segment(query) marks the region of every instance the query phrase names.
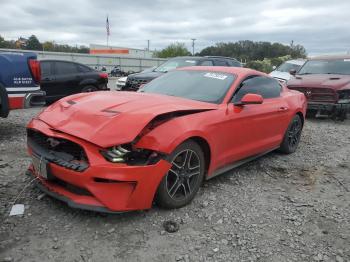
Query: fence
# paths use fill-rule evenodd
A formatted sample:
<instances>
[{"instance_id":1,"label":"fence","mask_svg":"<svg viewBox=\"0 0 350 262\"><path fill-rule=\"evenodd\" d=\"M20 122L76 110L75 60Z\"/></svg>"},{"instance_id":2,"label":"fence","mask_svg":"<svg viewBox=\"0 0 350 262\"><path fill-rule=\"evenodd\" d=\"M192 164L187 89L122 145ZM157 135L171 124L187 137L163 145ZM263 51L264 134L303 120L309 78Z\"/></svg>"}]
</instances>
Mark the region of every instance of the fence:
<instances>
[{"instance_id":1,"label":"fence","mask_svg":"<svg viewBox=\"0 0 350 262\"><path fill-rule=\"evenodd\" d=\"M108 72L115 66L119 65L123 71L131 71L138 72L150 67L158 66L167 59L155 58L138 58L117 56L99 55L95 55L75 53L51 52L42 51L38 51L11 49L0 49L0 52L21 52L19 53L28 52L32 52L37 54L39 60L48 59L62 60L78 62L100 70L102 67L106 67Z\"/></svg>"}]
</instances>

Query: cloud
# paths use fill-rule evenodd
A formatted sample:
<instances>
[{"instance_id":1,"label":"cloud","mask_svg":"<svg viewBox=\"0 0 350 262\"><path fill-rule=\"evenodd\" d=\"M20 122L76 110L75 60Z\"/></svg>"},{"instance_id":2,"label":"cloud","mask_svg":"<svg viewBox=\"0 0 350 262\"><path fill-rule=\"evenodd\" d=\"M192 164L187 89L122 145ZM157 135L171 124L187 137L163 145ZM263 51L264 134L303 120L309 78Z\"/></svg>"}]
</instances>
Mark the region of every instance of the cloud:
<instances>
[{"instance_id":1,"label":"cloud","mask_svg":"<svg viewBox=\"0 0 350 262\"><path fill-rule=\"evenodd\" d=\"M106 34L105 21L108 13L111 33L110 43L117 46L123 46L145 48L149 38L152 49L160 49L175 41L184 42L190 50L192 38L196 38L196 47L197 51L209 45L221 42L245 40L280 42L289 44L293 39L295 43L304 45L308 53L346 52L350 50L350 34L347 33L350 26L348 15L350 8L350 2L339 0L328 1L322 0L287 0L269 0L265 1L255 0L240 1L224 0L204 0L200 1L190 0L171 1L159 0L148 1L136 0L132 1L92 0L62 0L58 1L48 0L27 0L15 1L0 0L0 8L2 12L0 19L0 34L8 39L16 39L20 36L24 37L34 34L42 41L53 40L59 43L75 44L106 44Z\"/></svg>"}]
</instances>

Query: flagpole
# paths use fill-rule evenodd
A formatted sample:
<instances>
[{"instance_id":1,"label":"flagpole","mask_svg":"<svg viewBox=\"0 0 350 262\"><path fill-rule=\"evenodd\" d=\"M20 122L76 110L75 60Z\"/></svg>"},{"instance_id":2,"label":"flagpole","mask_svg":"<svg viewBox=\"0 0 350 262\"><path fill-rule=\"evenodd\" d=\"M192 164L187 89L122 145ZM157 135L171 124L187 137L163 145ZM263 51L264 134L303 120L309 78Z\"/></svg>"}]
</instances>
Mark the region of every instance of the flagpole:
<instances>
[{"instance_id":1,"label":"flagpole","mask_svg":"<svg viewBox=\"0 0 350 262\"><path fill-rule=\"evenodd\" d=\"M106 31L107 37L106 35L107 49L109 46L109 37L110 33L109 22L108 15L107 13L106 26Z\"/></svg>"}]
</instances>

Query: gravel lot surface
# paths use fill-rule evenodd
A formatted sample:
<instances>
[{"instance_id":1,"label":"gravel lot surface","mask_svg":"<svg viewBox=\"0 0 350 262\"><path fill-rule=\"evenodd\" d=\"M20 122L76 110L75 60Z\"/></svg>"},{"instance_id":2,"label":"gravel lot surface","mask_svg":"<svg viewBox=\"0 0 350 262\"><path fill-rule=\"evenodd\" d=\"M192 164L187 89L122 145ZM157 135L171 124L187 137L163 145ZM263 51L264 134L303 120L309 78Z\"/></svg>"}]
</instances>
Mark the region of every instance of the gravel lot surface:
<instances>
[{"instance_id":1,"label":"gravel lot surface","mask_svg":"<svg viewBox=\"0 0 350 262\"><path fill-rule=\"evenodd\" d=\"M25 124L40 110L31 109L24 111L11 112L9 119L0 119L0 261L262 261L350 261L350 121L340 122L312 119L306 121L301 143L296 153L289 155L273 153L206 182L190 205L178 210L164 210L154 207L150 210L116 215L107 215L71 209L62 203L44 195L30 184L16 202L26 205L24 216L9 217L9 211L15 198L30 180L24 173L30 161L26 153ZM162 224L168 220L178 222L179 230L174 233L167 233Z\"/></svg>"}]
</instances>

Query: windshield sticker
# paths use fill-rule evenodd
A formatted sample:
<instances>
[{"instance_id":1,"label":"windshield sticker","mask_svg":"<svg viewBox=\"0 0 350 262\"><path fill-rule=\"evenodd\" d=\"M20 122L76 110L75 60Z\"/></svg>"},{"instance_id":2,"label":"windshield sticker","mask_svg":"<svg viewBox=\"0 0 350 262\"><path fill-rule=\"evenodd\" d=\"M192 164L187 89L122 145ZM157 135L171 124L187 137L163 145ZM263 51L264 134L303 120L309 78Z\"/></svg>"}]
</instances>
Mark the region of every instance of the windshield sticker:
<instances>
[{"instance_id":1,"label":"windshield sticker","mask_svg":"<svg viewBox=\"0 0 350 262\"><path fill-rule=\"evenodd\" d=\"M195 63L195 61L191 60L187 60L184 62L191 63Z\"/></svg>"},{"instance_id":2,"label":"windshield sticker","mask_svg":"<svg viewBox=\"0 0 350 262\"><path fill-rule=\"evenodd\" d=\"M220 74L216 73L205 73L204 76L205 77L217 79L221 80L225 80L227 77L227 75Z\"/></svg>"}]
</instances>

